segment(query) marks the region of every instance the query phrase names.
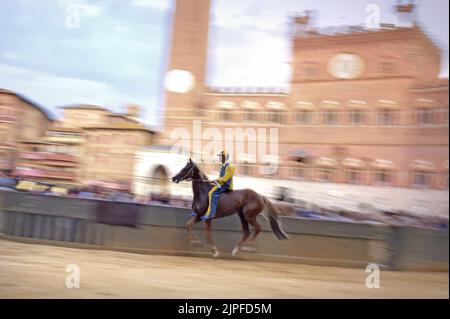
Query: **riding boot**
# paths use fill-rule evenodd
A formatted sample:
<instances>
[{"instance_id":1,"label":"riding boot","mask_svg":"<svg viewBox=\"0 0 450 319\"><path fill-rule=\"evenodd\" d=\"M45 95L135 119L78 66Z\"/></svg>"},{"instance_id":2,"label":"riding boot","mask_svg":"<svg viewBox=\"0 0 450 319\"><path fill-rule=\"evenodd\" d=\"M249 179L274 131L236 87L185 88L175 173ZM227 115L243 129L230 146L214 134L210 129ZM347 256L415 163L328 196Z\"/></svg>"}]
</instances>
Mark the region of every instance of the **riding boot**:
<instances>
[{"instance_id":1,"label":"riding boot","mask_svg":"<svg viewBox=\"0 0 450 319\"><path fill-rule=\"evenodd\" d=\"M211 215L206 215L206 214L202 216L201 215L201 219L205 221L206 220L207 220L211 219Z\"/></svg>"}]
</instances>

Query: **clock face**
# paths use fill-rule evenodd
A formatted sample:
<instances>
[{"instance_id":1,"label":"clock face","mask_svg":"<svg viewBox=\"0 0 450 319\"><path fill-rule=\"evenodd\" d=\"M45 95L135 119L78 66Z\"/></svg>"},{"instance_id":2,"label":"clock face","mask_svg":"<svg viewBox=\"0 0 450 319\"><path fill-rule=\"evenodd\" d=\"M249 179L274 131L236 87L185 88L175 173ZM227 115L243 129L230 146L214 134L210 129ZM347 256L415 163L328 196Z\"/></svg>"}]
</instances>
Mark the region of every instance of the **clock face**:
<instances>
[{"instance_id":1,"label":"clock face","mask_svg":"<svg viewBox=\"0 0 450 319\"><path fill-rule=\"evenodd\" d=\"M336 78L343 79L354 79L359 77L362 73L364 69L364 62L361 57L354 54L346 53L341 53L332 57L328 65L328 69L330 74Z\"/></svg>"},{"instance_id":2,"label":"clock face","mask_svg":"<svg viewBox=\"0 0 450 319\"><path fill-rule=\"evenodd\" d=\"M188 71L182 70L175 70L177 69L169 71L166 75L165 80L165 86L168 91L176 93L189 93L194 88L195 84L195 79L192 73Z\"/></svg>"}]
</instances>

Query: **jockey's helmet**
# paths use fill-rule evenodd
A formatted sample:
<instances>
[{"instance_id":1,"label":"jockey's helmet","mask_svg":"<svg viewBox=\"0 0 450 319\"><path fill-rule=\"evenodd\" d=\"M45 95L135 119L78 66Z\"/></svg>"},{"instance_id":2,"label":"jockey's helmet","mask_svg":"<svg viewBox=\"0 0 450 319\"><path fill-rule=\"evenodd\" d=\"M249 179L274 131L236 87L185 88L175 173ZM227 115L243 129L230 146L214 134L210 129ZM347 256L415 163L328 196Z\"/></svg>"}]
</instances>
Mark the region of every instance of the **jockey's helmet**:
<instances>
[{"instance_id":1,"label":"jockey's helmet","mask_svg":"<svg viewBox=\"0 0 450 319\"><path fill-rule=\"evenodd\" d=\"M224 158L226 162L227 160L228 162L230 155L226 150L221 151L218 155L218 157L219 155L221 159Z\"/></svg>"}]
</instances>

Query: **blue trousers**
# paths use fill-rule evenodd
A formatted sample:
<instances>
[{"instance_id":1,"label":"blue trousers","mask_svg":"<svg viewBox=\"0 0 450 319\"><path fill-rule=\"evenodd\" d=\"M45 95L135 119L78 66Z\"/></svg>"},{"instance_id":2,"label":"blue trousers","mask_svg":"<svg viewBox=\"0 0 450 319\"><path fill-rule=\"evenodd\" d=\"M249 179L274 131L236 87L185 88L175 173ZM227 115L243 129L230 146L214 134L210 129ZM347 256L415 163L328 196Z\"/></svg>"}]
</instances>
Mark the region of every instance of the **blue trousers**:
<instances>
[{"instance_id":1,"label":"blue trousers","mask_svg":"<svg viewBox=\"0 0 450 319\"><path fill-rule=\"evenodd\" d=\"M203 217L206 219L214 218L216 213L217 207L219 201L220 195L226 191L227 191L229 186L226 184L219 188L215 186L211 189L208 195L209 201L209 205L208 209L206 213Z\"/></svg>"}]
</instances>

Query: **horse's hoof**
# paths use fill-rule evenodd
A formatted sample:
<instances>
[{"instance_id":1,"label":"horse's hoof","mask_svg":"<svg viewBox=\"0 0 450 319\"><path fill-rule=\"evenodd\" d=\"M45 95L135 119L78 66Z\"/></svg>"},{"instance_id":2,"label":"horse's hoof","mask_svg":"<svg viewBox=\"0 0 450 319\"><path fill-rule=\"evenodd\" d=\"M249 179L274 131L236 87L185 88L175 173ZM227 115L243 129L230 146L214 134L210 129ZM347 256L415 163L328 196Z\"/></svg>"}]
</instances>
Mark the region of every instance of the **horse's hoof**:
<instances>
[{"instance_id":1,"label":"horse's hoof","mask_svg":"<svg viewBox=\"0 0 450 319\"><path fill-rule=\"evenodd\" d=\"M245 246L240 249L243 251L249 253L254 253L256 252L256 248L251 246Z\"/></svg>"},{"instance_id":2,"label":"horse's hoof","mask_svg":"<svg viewBox=\"0 0 450 319\"><path fill-rule=\"evenodd\" d=\"M236 257L239 251L239 247L238 249L237 247L233 249L232 254L233 257Z\"/></svg>"},{"instance_id":3,"label":"horse's hoof","mask_svg":"<svg viewBox=\"0 0 450 319\"><path fill-rule=\"evenodd\" d=\"M220 256L220 254L217 250L215 253L214 251L213 258L219 258Z\"/></svg>"}]
</instances>

